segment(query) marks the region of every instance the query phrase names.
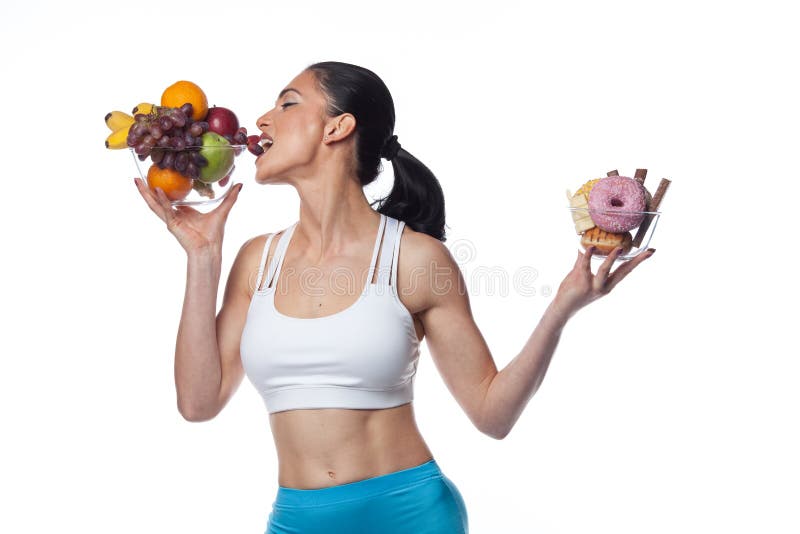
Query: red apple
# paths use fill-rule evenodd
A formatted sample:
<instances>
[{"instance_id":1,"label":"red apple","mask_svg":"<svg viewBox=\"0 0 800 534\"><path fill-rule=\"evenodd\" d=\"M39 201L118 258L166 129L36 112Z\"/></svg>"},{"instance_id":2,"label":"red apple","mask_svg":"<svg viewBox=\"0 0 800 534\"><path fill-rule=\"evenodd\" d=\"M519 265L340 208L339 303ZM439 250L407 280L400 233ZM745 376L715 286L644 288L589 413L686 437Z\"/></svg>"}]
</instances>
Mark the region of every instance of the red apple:
<instances>
[{"instance_id":1,"label":"red apple","mask_svg":"<svg viewBox=\"0 0 800 534\"><path fill-rule=\"evenodd\" d=\"M234 136L239 128L239 122L237 116L230 110L226 108L214 106L209 110L205 120L209 125L208 130L223 136Z\"/></svg>"}]
</instances>

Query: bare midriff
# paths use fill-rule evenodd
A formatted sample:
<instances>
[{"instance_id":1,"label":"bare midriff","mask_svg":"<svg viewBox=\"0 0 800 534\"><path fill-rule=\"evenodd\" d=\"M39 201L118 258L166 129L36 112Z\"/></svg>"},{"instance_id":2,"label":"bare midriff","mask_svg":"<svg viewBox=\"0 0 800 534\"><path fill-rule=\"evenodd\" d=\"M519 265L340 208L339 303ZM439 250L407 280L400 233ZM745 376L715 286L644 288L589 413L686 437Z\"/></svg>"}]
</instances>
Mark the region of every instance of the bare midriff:
<instances>
[{"instance_id":1,"label":"bare midriff","mask_svg":"<svg viewBox=\"0 0 800 534\"><path fill-rule=\"evenodd\" d=\"M279 485L286 488L303 489L319 489L359 481L420 465L434 458L419 432L414 416L413 402L392 408L375 410L321 409L288 410L271 414L270 423L279 461Z\"/></svg>"}]
</instances>

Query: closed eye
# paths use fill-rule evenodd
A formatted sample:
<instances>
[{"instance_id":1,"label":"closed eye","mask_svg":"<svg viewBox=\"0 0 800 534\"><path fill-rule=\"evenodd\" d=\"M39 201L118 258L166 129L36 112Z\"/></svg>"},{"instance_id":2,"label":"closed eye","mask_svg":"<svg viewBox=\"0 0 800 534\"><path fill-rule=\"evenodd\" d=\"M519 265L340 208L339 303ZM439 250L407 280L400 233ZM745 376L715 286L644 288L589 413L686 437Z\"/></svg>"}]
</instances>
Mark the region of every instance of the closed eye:
<instances>
[{"instance_id":1,"label":"closed eye","mask_svg":"<svg viewBox=\"0 0 800 534\"><path fill-rule=\"evenodd\" d=\"M289 106L296 104L297 103L292 102L288 102L281 105L281 108L284 109Z\"/></svg>"}]
</instances>

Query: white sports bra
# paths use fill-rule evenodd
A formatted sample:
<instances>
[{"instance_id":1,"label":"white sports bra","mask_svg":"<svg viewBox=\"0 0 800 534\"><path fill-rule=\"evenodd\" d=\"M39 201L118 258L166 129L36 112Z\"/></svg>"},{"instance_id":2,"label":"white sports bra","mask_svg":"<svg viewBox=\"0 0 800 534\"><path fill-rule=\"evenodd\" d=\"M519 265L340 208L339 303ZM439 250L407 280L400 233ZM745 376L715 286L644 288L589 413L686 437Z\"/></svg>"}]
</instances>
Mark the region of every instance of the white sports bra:
<instances>
[{"instance_id":1,"label":"white sports bra","mask_svg":"<svg viewBox=\"0 0 800 534\"><path fill-rule=\"evenodd\" d=\"M419 356L419 343L412 316L400 300L396 290L399 243L405 222L382 214L371 260L366 284L357 301L346 309L327 316L304 318L286 316L275 308L274 297L287 247L297 223L288 228L281 236L270 264L264 288L260 289L266 259L274 234L267 238L259 269L256 287L248 311L240 345L241 361L246 374L261 395L270 414L286 410L323 408L376 409L395 407L412 401L414 380ZM379 246L384 235L376 284L372 283Z\"/></svg>"}]
</instances>

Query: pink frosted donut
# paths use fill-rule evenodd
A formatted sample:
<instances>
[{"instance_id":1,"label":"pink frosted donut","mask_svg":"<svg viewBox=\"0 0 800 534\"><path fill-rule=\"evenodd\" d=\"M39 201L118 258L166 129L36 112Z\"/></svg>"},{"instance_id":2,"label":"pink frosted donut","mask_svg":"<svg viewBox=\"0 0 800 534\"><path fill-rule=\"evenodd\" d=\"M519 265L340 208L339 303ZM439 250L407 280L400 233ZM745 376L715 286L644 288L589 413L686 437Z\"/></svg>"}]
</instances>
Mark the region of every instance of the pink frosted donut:
<instances>
[{"instance_id":1,"label":"pink frosted donut","mask_svg":"<svg viewBox=\"0 0 800 534\"><path fill-rule=\"evenodd\" d=\"M621 176L611 176L599 180L592 188L589 194L588 204L590 217L597 227L607 232L618 233L623 233L640 226L645 214L629 212L641 212L645 210L646 202L644 186L632 178Z\"/></svg>"}]
</instances>

